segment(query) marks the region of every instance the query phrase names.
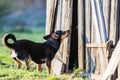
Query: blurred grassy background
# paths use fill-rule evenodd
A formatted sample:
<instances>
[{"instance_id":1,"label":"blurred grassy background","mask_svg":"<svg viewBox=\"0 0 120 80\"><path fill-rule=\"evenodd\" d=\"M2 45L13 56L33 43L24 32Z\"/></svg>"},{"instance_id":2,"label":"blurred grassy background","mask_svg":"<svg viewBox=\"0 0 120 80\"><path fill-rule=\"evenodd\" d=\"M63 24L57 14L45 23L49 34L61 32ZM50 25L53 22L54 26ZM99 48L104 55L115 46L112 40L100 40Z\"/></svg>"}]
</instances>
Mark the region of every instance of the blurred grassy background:
<instances>
[{"instance_id":1,"label":"blurred grassy background","mask_svg":"<svg viewBox=\"0 0 120 80\"><path fill-rule=\"evenodd\" d=\"M0 3L0 80L36 80L40 79L45 80L47 79L45 77L49 75L44 73L46 73L46 71L41 72L41 73L36 71L35 67L36 65L35 63L31 62L31 71L27 71L25 67L25 65L23 65L21 69L17 69L13 59L10 58L9 49L3 46L1 41L4 34L7 33L11 33L15 35L17 39L28 39L35 42L42 42L44 41L42 37L45 35L45 25L46 15L45 17L46 10L46 6L45 4L46 0L1 0Z\"/></svg>"},{"instance_id":2,"label":"blurred grassy background","mask_svg":"<svg viewBox=\"0 0 120 80\"><path fill-rule=\"evenodd\" d=\"M0 3L0 29L4 30L5 31L13 30L14 28L14 31L18 31L22 30L20 31L26 30L39 31L40 27L45 28L46 14L46 0L1 0Z\"/></svg>"},{"instance_id":3,"label":"blurred grassy background","mask_svg":"<svg viewBox=\"0 0 120 80\"><path fill-rule=\"evenodd\" d=\"M45 34L45 25L46 15L45 17L46 9L46 0L0 0L0 48L1 46L0 50L0 54L3 58L4 56L5 62L10 62L10 63L12 62L8 57L7 58L8 54L4 54L4 53L8 53L8 50L2 46L1 42L2 36L6 33L10 33L14 34L17 38L18 39L27 39L37 42L43 41L43 38L42 38ZM0 60L1 61L3 61L1 57ZM8 61L7 60L8 58Z\"/></svg>"}]
</instances>

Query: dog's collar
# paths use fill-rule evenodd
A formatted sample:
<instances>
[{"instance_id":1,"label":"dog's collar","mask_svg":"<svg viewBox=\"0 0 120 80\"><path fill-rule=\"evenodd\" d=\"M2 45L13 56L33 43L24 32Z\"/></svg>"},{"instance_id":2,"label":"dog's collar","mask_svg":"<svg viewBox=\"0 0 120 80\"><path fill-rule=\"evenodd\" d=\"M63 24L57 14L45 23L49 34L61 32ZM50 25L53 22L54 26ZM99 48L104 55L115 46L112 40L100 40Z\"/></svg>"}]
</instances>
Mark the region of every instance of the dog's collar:
<instances>
[{"instance_id":1,"label":"dog's collar","mask_svg":"<svg viewBox=\"0 0 120 80\"><path fill-rule=\"evenodd\" d=\"M45 42L45 44L51 48L52 48L55 53L58 51L60 44L61 43L57 40L54 40L50 38L50 39Z\"/></svg>"},{"instance_id":2,"label":"dog's collar","mask_svg":"<svg viewBox=\"0 0 120 80\"><path fill-rule=\"evenodd\" d=\"M48 46L56 53L58 49L53 46L49 44L45 43L47 46Z\"/></svg>"}]
</instances>

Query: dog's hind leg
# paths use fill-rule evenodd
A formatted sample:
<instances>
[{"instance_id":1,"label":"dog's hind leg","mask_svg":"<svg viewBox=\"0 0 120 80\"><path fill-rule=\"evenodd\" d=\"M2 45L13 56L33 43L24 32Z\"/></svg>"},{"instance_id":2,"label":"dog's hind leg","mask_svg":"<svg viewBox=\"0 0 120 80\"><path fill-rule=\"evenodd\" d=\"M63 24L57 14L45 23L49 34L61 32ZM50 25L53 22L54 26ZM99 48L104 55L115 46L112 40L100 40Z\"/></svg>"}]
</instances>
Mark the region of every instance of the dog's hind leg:
<instances>
[{"instance_id":1,"label":"dog's hind leg","mask_svg":"<svg viewBox=\"0 0 120 80\"><path fill-rule=\"evenodd\" d=\"M27 59L26 58L25 62L27 70L29 70L30 69L29 60Z\"/></svg>"},{"instance_id":2,"label":"dog's hind leg","mask_svg":"<svg viewBox=\"0 0 120 80\"><path fill-rule=\"evenodd\" d=\"M21 66L22 63L18 61L17 63L17 67L18 69L22 67Z\"/></svg>"},{"instance_id":3,"label":"dog's hind leg","mask_svg":"<svg viewBox=\"0 0 120 80\"><path fill-rule=\"evenodd\" d=\"M41 64L37 64L36 70L39 71L41 71Z\"/></svg>"},{"instance_id":4,"label":"dog's hind leg","mask_svg":"<svg viewBox=\"0 0 120 80\"><path fill-rule=\"evenodd\" d=\"M21 68L21 62L15 58L12 59L14 59L16 64L17 64L17 67L18 69Z\"/></svg>"}]
</instances>

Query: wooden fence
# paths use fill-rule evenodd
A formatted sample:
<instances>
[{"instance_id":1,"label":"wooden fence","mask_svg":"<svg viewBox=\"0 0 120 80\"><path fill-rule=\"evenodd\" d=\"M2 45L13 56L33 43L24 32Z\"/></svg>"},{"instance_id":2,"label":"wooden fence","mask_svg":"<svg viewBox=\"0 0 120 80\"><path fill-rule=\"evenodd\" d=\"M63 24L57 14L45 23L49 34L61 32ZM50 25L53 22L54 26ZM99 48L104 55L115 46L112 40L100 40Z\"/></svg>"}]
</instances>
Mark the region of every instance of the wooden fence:
<instances>
[{"instance_id":1,"label":"wooden fence","mask_svg":"<svg viewBox=\"0 0 120 80\"><path fill-rule=\"evenodd\" d=\"M120 79L120 63L118 66L118 64L120 57L116 56L119 54L120 46L120 40L119 42L120 36L120 5L120 0L47 0L47 12L46 17L47 15L46 24L46 34L53 32L60 29L63 30L67 30L67 29L71 30L71 36L63 42L60 49L57 53L53 61L52 62L52 73L56 74L60 74L65 72L67 73L72 71L75 65L81 69L85 69L88 73L92 73L98 76L92 76L91 74L91 79L95 79L98 80L98 78L102 80L106 80L107 79L111 80ZM115 64L114 69L110 69L113 68L113 61ZM114 61L113 58L117 58Z\"/></svg>"}]
</instances>

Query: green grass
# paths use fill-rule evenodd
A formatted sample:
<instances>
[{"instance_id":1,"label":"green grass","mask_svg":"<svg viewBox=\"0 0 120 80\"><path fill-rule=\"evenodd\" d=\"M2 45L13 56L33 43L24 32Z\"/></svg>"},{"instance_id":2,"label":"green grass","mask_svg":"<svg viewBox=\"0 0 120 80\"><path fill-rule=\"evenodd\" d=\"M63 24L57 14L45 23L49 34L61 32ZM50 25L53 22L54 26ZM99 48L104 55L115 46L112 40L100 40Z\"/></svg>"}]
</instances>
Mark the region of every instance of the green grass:
<instances>
[{"instance_id":1,"label":"green grass","mask_svg":"<svg viewBox=\"0 0 120 80\"><path fill-rule=\"evenodd\" d=\"M73 74L66 74L58 76L53 75L49 75L46 71L43 65L42 73L35 70L36 64L32 62L31 63L31 69L30 71L26 70L25 65L24 66L23 64L21 69L17 69L13 59L10 58L9 49L3 46L1 42L2 42L1 39L2 41L2 36L6 33L13 33L16 37L18 39L27 39L37 42L42 42L44 41L42 37L45 35L44 30L46 29L42 29L38 32L25 31L19 32L18 30L18 32L13 30L11 31L0 31L0 62L4 63L4 65L0 64L0 80L69 80L67 79L74 80L87 80L79 77L77 77L77 76L72 79L71 76L73 76Z\"/></svg>"}]
</instances>

